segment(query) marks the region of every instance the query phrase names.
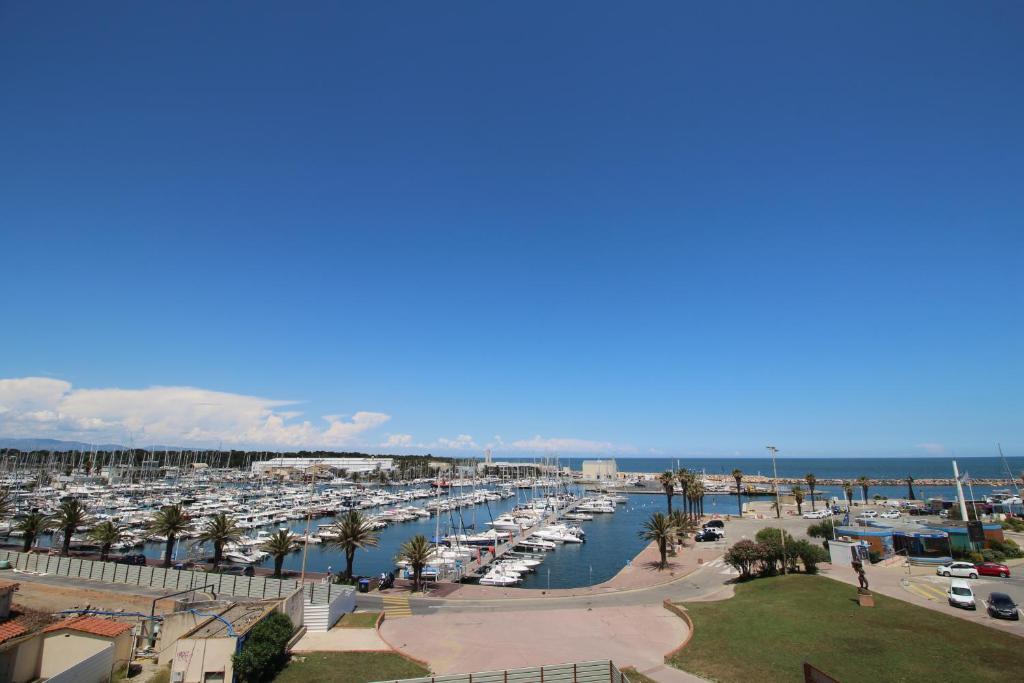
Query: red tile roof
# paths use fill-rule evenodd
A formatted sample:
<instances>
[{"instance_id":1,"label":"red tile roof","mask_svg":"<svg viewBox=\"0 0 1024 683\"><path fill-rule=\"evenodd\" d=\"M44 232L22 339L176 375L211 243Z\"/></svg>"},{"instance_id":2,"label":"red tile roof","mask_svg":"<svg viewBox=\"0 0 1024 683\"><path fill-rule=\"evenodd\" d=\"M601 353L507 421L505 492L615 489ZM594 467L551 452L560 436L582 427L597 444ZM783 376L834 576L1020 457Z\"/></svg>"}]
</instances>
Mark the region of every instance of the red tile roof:
<instances>
[{"instance_id":1,"label":"red tile roof","mask_svg":"<svg viewBox=\"0 0 1024 683\"><path fill-rule=\"evenodd\" d=\"M19 583L12 582L0 581L0 595L3 595L11 591L18 590L20 585Z\"/></svg>"},{"instance_id":2,"label":"red tile roof","mask_svg":"<svg viewBox=\"0 0 1024 683\"><path fill-rule=\"evenodd\" d=\"M14 620L8 620L0 624L0 643L2 643L25 634L29 631L26 627Z\"/></svg>"},{"instance_id":3,"label":"red tile roof","mask_svg":"<svg viewBox=\"0 0 1024 683\"><path fill-rule=\"evenodd\" d=\"M116 637L132 628L132 624L87 615L83 615L57 622L43 629L44 634L64 629L73 630L106 637Z\"/></svg>"}]
</instances>

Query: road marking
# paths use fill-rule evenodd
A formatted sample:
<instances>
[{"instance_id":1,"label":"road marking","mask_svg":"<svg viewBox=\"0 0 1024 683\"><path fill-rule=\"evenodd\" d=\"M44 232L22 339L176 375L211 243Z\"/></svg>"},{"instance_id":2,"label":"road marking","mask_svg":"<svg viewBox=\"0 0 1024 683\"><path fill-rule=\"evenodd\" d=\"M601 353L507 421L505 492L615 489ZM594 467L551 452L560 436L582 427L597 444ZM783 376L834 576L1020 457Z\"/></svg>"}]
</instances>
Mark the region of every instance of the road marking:
<instances>
[{"instance_id":1,"label":"road marking","mask_svg":"<svg viewBox=\"0 0 1024 683\"><path fill-rule=\"evenodd\" d=\"M389 595L382 598L384 610L389 618L400 618L412 616L412 613L408 597L402 596L393 596Z\"/></svg>"}]
</instances>

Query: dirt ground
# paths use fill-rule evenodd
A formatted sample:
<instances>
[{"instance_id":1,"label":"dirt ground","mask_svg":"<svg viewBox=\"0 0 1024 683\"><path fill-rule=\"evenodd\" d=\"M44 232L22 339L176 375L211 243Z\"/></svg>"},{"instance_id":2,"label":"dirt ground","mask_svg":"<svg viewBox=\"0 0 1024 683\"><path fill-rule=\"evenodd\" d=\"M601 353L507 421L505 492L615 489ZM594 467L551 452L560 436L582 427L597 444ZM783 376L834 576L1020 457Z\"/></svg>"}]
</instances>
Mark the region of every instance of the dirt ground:
<instances>
[{"instance_id":1,"label":"dirt ground","mask_svg":"<svg viewBox=\"0 0 1024 683\"><path fill-rule=\"evenodd\" d=\"M80 587L67 587L20 581L18 589L14 596L14 603L36 610L52 613L64 610L85 608L106 611L140 612L148 614L152 605L152 598L127 594L96 590ZM157 612L173 608L173 600L160 600L157 605Z\"/></svg>"}]
</instances>

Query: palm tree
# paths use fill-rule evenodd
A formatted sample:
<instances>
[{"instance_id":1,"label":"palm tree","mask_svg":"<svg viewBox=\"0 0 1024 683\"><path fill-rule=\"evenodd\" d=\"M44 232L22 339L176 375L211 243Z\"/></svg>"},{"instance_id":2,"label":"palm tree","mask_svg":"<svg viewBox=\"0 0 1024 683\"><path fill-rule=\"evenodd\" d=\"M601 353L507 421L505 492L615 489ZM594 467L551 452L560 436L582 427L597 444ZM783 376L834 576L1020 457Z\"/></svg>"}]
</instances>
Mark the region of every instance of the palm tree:
<instances>
[{"instance_id":1,"label":"palm tree","mask_svg":"<svg viewBox=\"0 0 1024 683\"><path fill-rule=\"evenodd\" d=\"M87 509L78 499L70 499L61 503L53 517L53 526L61 530L63 534L63 539L61 555L68 556L72 537L79 527L84 525L87 520Z\"/></svg>"},{"instance_id":2,"label":"palm tree","mask_svg":"<svg viewBox=\"0 0 1024 683\"><path fill-rule=\"evenodd\" d=\"M274 558L274 577L280 577L282 572L283 561L286 556L296 548L298 540L289 530L279 530L272 535L262 544L261 549L266 552Z\"/></svg>"},{"instance_id":3,"label":"palm tree","mask_svg":"<svg viewBox=\"0 0 1024 683\"><path fill-rule=\"evenodd\" d=\"M857 480L857 482L861 488L863 496L863 499L866 505L868 498L868 492L870 483L870 479L866 476L861 475Z\"/></svg>"},{"instance_id":4,"label":"palm tree","mask_svg":"<svg viewBox=\"0 0 1024 683\"><path fill-rule=\"evenodd\" d=\"M814 500L814 494L817 481L816 476L812 473L807 473L805 476L805 480L807 484L809 492L810 500L812 511L816 510L815 509Z\"/></svg>"},{"instance_id":5,"label":"palm tree","mask_svg":"<svg viewBox=\"0 0 1024 683\"><path fill-rule=\"evenodd\" d=\"M336 537L328 541L329 545L342 550L345 555L346 565L345 578L351 579L355 553L357 549L378 547L379 537L365 516L357 510L351 510L337 523L333 527Z\"/></svg>"},{"instance_id":6,"label":"palm tree","mask_svg":"<svg viewBox=\"0 0 1024 683\"><path fill-rule=\"evenodd\" d=\"M845 481L842 486L844 493L848 503L848 509L852 509L853 489L853 484L849 481Z\"/></svg>"},{"instance_id":7,"label":"palm tree","mask_svg":"<svg viewBox=\"0 0 1024 683\"><path fill-rule=\"evenodd\" d=\"M101 563L107 561L111 547L121 541L127 533L125 528L113 521L108 520L99 524L89 532L89 537L101 547L100 559Z\"/></svg>"},{"instance_id":8,"label":"palm tree","mask_svg":"<svg viewBox=\"0 0 1024 683\"><path fill-rule=\"evenodd\" d=\"M414 591L419 590L421 581L422 571L426 565L430 556L433 551L426 537L422 534L418 534L402 545L399 552L398 559L406 561L413 570Z\"/></svg>"},{"instance_id":9,"label":"palm tree","mask_svg":"<svg viewBox=\"0 0 1024 683\"><path fill-rule=\"evenodd\" d=\"M796 485L791 488L791 492L798 507L798 515L802 515L802 505L804 501L805 497L804 491L800 486Z\"/></svg>"},{"instance_id":10,"label":"palm tree","mask_svg":"<svg viewBox=\"0 0 1024 683\"><path fill-rule=\"evenodd\" d=\"M165 552L163 567L170 568L172 561L174 546L178 535L187 529L189 524L189 518L179 503L165 507L157 512L150 524L149 528L152 533L166 537Z\"/></svg>"},{"instance_id":11,"label":"palm tree","mask_svg":"<svg viewBox=\"0 0 1024 683\"><path fill-rule=\"evenodd\" d=\"M908 500L916 500L915 494L913 488L914 478L909 475L904 479L908 487Z\"/></svg>"},{"instance_id":12,"label":"palm tree","mask_svg":"<svg viewBox=\"0 0 1024 683\"><path fill-rule=\"evenodd\" d=\"M214 569L218 568L222 558L224 544L236 541L241 537L242 533L234 520L228 517L225 512L221 512L208 520L197 540L201 542L211 542L214 548L213 565Z\"/></svg>"},{"instance_id":13,"label":"palm tree","mask_svg":"<svg viewBox=\"0 0 1024 683\"><path fill-rule=\"evenodd\" d=\"M706 490L703 481L695 480L691 487L691 491L696 508L696 514L698 518L704 517L704 499L706 494Z\"/></svg>"},{"instance_id":14,"label":"palm tree","mask_svg":"<svg viewBox=\"0 0 1024 683\"><path fill-rule=\"evenodd\" d=\"M739 509L739 516L742 517L742 508L741 485L743 473L739 468L732 470L732 475L736 483L736 492Z\"/></svg>"},{"instance_id":15,"label":"palm tree","mask_svg":"<svg viewBox=\"0 0 1024 683\"><path fill-rule=\"evenodd\" d=\"M640 537L646 540L657 542L660 556L659 570L665 569L667 562L667 546L676 536L677 531L672 521L671 517L660 512L655 512L643 525L643 530L639 532Z\"/></svg>"},{"instance_id":16,"label":"palm tree","mask_svg":"<svg viewBox=\"0 0 1024 683\"><path fill-rule=\"evenodd\" d=\"M33 511L27 516L16 523L15 529L23 534L24 538L23 552L29 552L37 536L52 527L52 523L51 519L42 513L37 511Z\"/></svg>"},{"instance_id":17,"label":"palm tree","mask_svg":"<svg viewBox=\"0 0 1024 683\"><path fill-rule=\"evenodd\" d=\"M691 474L686 468L682 468L676 474L676 480L678 481L680 490L680 496L683 506L683 513L688 516L692 513L691 507L690 486L694 480Z\"/></svg>"},{"instance_id":18,"label":"palm tree","mask_svg":"<svg viewBox=\"0 0 1024 683\"><path fill-rule=\"evenodd\" d=\"M672 510L672 498L674 494L675 482L675 475L670 471L666 471L658 476L657 480L662 487L666 497L668 514L671 514Z\"/></svg>"}]
</instances>

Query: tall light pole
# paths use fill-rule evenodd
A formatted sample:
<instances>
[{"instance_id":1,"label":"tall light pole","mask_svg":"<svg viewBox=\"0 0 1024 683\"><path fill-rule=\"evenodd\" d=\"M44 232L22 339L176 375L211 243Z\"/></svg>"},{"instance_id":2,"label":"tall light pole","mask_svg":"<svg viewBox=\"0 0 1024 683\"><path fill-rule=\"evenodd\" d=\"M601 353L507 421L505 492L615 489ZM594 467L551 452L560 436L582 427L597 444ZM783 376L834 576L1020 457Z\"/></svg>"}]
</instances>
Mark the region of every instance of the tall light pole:
<instances>
[{"instance_id":1,"label":"tall light pole","mask_svg":"<svg viewBox=\"0 0 1024 683\"><path fill-rule=\"evenodd\" d=\"M776 501L777 517L781 520L781 502L778 481L776 459L777 448L773 446L767 446L771 456L773 469L773 476ZM780 540L783 558L783 574L787 574L787 562L784 535L786 531L780 527Z\"/></svg>"}]
</instances>

